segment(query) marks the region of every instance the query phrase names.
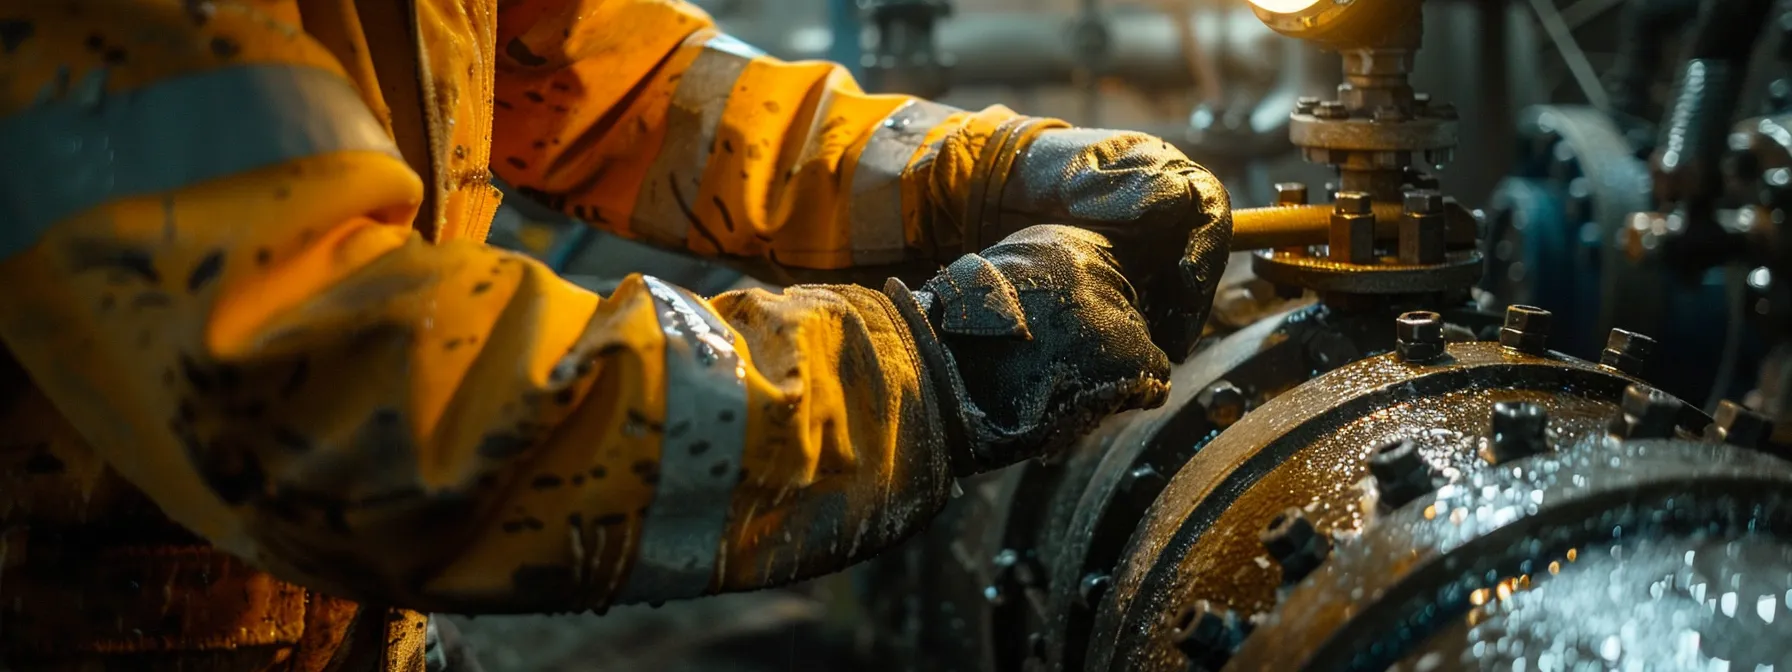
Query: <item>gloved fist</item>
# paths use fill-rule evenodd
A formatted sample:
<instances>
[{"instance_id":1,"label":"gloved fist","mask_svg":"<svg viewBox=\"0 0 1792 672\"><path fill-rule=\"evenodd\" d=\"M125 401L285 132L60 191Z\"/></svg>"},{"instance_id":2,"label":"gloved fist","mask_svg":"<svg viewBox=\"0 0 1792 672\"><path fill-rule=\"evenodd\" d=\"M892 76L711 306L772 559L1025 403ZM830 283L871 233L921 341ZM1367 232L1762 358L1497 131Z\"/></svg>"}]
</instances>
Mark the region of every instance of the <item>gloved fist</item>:
<instances>
[{"instance_id":1,"label":"gloved fist","mask_svg":"<svg viewBox=\"0 0 1792 672\"><path fill-rule=\"evenodd\" d=\"M955 473L977 473L1059 449L1084 435L1106 416L1123 410L1161 406L1168 394L1169 361L1151 342L1148 329L1136 306L1136 293L1120 272L1107 239L1088 231L1062 226L1035 226L1014 234L980 254L965 255L912 293L898 280L890 280L885 289L913 331L929 379L945 414Z\"/></svg>"},{"instance_id":2,"label":"gloved fist","mask_svg":"<svg viewBox=\"0 0 1792 672\"><path fill-rule=\"evenodd\" d=\"M971 250L1027 225L1049 223L1077 226L1098 232L1109 238L1123 274L1139 291L1141 308L1155 341L1177 362L1189 356L1198 340L1226 262L1232 227L1229 197L1216 177L1161 139L1135 132L1072 128L1053 120L1015 117L987 132L970 125L945 141L939 157L946 165L935 173L934 197L951 202L944 208L955 217Z\"/></svg>"}]
</instances>

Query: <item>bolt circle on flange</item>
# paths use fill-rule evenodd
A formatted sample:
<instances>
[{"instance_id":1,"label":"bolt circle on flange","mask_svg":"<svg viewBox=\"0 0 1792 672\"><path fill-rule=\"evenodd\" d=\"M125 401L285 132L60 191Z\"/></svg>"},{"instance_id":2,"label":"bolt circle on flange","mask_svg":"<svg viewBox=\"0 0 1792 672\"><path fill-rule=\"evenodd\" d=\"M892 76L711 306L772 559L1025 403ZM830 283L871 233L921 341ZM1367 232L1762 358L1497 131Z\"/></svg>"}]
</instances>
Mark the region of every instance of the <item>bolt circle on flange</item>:
<instances>
[{"instance_id":1,"label":"bolt circle on flange","mask_svg":"<svg viewBox=\"0 0 1792 672\"><path fill-rule=\"evenodd\" d=\"M1426 311L1411 311L1403 314L1396 319L1396 355L1401 361L1409 363L1426 363L1435 361L1445 354L1445 341L1443 335L1443 321L1438 313Z\"/></svg>"}]
</instances>

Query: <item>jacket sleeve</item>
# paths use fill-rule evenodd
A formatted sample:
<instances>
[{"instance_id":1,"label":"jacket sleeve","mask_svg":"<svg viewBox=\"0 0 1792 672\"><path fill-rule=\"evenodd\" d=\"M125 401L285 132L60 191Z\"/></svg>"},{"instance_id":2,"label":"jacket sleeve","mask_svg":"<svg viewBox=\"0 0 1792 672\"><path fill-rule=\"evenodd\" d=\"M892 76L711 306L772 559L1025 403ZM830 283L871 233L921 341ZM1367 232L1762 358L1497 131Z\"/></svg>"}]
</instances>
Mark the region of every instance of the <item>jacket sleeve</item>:
<instances>
[{"instance_id":1,"label":"jacket sleeve","mask_svg":"<svg viewBox=\"0 0 1792 672\"><path fill-rule=\"evenodd\" d=\"M233 2L195 18L175 3L136 2L78 16L50 2L0 9L0 149L0 338L103 458L184 525L290 579L359 599L419 609L478 613L559 611L763 587L835 570L900 539L944 503L951 482L945 450L928 428L937 413L907 331L883 295L856 287L794 287L779 295L754 290L705 300L650 278L630 277L607 299L576 288L528 258L467 242L427 245L409 227L422 187L330 56L303 34Z\"/></svg>"},{"instance_id":2,"label":"jacket sleeve","mask_svg":"<svg viewBox=\"0 0 1792 672\"><path fill-rule=\"evenodd\" d=\"M981 141L1015 113L999 106L973 113L906 96L865 94L842 67L826 62L782 62L718 31L700 9L681 0L519 0L507 4L499 16L493 171L535 198L612 232L702 254L756 258L789 268L828 269L915 262L932 268L961 254L952 219L935 212L936 194L962 184L946 173L967 173ZM957 130L960 137L940 162L942 146Z\"/></svg>"}]
</instances>

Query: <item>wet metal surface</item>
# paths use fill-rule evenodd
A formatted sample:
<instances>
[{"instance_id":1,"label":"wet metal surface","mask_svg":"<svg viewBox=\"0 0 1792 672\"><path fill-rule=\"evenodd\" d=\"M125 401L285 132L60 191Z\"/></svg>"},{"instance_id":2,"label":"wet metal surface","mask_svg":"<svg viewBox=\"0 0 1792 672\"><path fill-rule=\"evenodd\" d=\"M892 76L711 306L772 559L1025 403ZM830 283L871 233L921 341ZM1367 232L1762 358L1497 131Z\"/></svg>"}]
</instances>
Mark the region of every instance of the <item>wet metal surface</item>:
<instances>
[{"instance_id":1,"label":"wet metal surface","mask_svg":"<svg viewBox=\"0 0 1792 672\"><path fill-rule=\"evenodd\" d=\"M1585 362L1555 355L1538 357L1520 354L1491 343L1451 344L1448 357L1430 365L1405 364L1390 356L1359 361L1268 402L1210 443L1176 475L1133 539L1115 576L1113 595L1096 619L1089 669L1178 669L1182 662L1161 622L1196 600L1206 599L1246 613L1262 613L1274 607L1281 571L1255 538L1276 513L1298 506L1335 538L1348 539L1372 523L1377 511L1372 480L1366 478L1369 451L1393 439L1411 439L1440 474L1458 482L1484 469L1481 454L1494 402L1525 401L1541 404L1550 415L1549 434L1558 447L1596 440L1618 409L1616 401L1632 380ZM1708 420L1689 406L1682 413L1683 427L1701 429Z\"/></svg>"},{"instance_id":2,"label":"wet metal surface","mask_svg":"<svg viewBox=\"0 0 1792 672\"><path fill-rule=\"evenodd\" d=\"M1333 560L1290 593L1231 661L1235 669L1378 670L1404 658L1400 669L1639 669L1646 660L1652 669L1757 669L1785 657L1788 642L1775 627L1792 579L1792 556L1784 539L1792 519L1786 500L1792 467L1766 455L1718 444L1657 440L1620 444L1589 442L1477 474L1387 516L1356 541L1341 545Z\"/></svg>"}]
</instances>

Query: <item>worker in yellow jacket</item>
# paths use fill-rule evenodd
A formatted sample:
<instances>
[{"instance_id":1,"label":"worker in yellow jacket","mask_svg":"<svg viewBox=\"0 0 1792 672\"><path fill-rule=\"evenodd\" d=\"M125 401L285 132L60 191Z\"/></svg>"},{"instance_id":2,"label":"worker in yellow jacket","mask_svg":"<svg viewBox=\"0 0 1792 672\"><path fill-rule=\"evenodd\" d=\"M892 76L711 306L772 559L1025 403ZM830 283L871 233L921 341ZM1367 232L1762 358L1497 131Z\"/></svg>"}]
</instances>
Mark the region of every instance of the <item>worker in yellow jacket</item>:
<instances>
[{"instance_id":1,"label":"worker in yellow jacket","mask_svg":"<svg viewBox=\"0 0 1792 672\"><path fill-rule=\"evenodd\" d=\"M954 477L1010 464L1065 444L1106 414L1163 400L1169 355L1186 356L1222 269L1230 228L1227 197L1212 176L1154 137L1083 129L994 108L972 113L902 96L864 94L837 65L778 62L716 31L704 13L680 0L5 0L0 6L0 292L0 556L0 669L421 669L429 612L560 612L769 587L837 570L904 539L949 499ZM706 300L650 277L630 277L607 299L577 288L530 259L481 244L498 199L493 173L597 227L664 245L809 273L862 267L931 280L734 292Z\"/></svg>"}]
</instances>

